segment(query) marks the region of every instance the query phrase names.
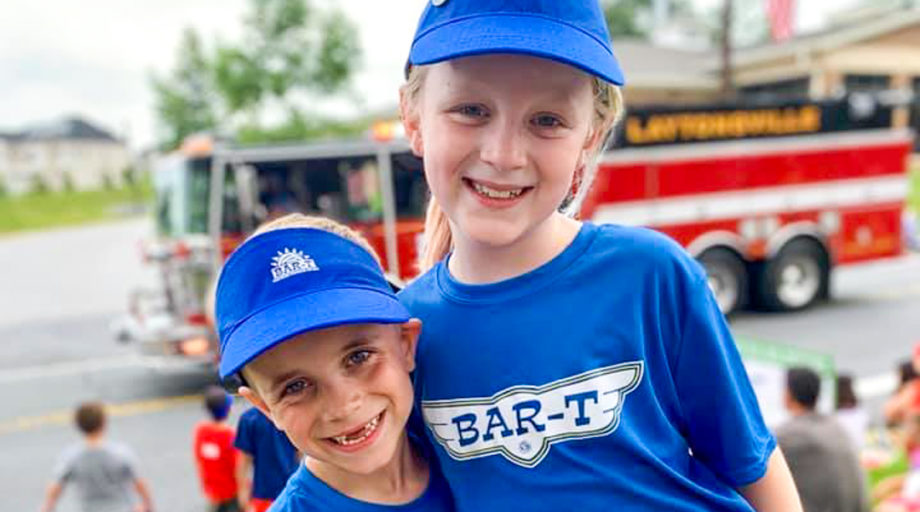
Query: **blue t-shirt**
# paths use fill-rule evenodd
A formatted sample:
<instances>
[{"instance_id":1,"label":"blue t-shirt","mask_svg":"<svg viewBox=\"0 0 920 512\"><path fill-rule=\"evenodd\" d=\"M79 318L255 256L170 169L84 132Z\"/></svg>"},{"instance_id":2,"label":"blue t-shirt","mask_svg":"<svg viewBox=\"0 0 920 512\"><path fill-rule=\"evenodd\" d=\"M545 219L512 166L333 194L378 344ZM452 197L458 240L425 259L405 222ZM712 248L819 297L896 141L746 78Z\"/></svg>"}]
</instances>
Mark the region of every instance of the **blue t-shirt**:
<instances>
[{"instance_id":1,"label":"blue t-shirt","mask_svg":"<svg viewBox=\"0 0 920 512\"><path fill-rule=\"evenodd\" d=\"M776 442L764 423L753 391L730 333L708 287L704 270L673 241L652 230L585 223L574 241L557 257L529 273L494 284L468 286L453 279L443 262L409 285L399 296L410 311L424 322L417 352L416 395L441 468L453 492L458 511L564 510L577 505L580 510L751 511L736 488L761 478Z\"/></svg>"},{"instance_id":2,"label":"blue t-shirt","mask_svg":"<svg viewBox=\"0 0 920 512\"><path fill-rule=\"evenodd\" d=\"M299 463L296 449L284 433L276 428L272 422L257 409L253 407L243 413L240 417L233 445L253 458L253 476L252 497L265 500L273 500L280 494L288 479L297 469Z\"/></svg>"},{"instance_id":3,"label":"blue t-shirt","mask_svg":"<svg viewBox=\"0 0 920 512\"><path fill-rule=\"evenodd\" d=\"M335 490L312 474L306 466L302 464L269 510L273 512L320 512L325 511L348 512L453 512L453 507L448 487L434 463L430 465L429 483L422 495L409 503L401 505L379 505L351 498Z\"/></svg>"}]
</instances>

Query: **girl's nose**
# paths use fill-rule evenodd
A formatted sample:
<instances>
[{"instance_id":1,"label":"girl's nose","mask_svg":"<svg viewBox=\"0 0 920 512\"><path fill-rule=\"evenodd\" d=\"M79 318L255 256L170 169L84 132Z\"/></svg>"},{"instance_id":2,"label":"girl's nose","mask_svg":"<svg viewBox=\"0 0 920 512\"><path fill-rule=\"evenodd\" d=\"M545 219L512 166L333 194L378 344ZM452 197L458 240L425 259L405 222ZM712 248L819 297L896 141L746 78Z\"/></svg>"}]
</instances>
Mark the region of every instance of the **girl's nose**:
<instances>
[{"instance_id":1,"label":"girl's nose","mask_svg":"<svg viewBox=\"0 0 920 512\"><path fill-rule=\"evenodd\" d=\"M481 147L481 160L499 171L509 171L523 168L527 165L526 134L518 124L509 120L497 120L491 124L490 129L484 131Z\"/></svg>"}]
</instances>

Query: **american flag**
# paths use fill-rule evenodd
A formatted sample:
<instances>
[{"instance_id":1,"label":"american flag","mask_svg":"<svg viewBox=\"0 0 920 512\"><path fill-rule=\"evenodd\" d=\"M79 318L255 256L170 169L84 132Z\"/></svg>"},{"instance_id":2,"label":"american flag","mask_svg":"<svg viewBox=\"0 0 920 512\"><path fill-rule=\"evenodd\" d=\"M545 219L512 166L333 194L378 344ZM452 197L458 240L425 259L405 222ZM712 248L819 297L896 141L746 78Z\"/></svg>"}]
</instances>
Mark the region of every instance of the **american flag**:
<instances>
[{"instance_id":1,"label":"american flag","mask_svg":"<svg viewBox=\"0 0 920 512\"><path fill-rule=\"evenodd\" d=\"M780 42L790 38L793 32L795 4L795 0L767 0L767 11L771 26L771 33L773 41Z\"/></svg>"}]
</instances>

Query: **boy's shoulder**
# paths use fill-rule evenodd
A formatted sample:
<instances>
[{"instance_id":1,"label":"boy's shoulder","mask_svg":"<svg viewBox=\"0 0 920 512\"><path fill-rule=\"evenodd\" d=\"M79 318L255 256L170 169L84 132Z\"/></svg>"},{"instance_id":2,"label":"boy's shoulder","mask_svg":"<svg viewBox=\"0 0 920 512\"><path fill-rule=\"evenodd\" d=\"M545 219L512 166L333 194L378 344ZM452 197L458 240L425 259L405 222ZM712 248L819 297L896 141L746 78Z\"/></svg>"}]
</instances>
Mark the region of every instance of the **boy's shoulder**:
<instances>
[{"instance_id":1,"label":"boy's shoulder","mask_svg":"<svg viewBox=\"0 0 920 512\"><path fill-rule=\"evenodd\" d=\"M431 471L428 487L422 495L411 503L403 505L379 505L348 497L331 488L311 472L305 464L301 464L271 507L271 512L326 512L330 511L347 512L452 512L453 506L447 485L438 471Z\"/></svg>"},{"instance_id":2,"label":"boy's shoulder","mask_svg":"<svg viewBox=\"0 0 920 512\"><path fill-rule=\"evenodd\" d=\"M443 263L439 263L413 279L401 290L397 293L397 297L403 305L411 309L411 305L419 300L427 293L436 293L437 287L437 275L439 267Z\"/></svg>"}]
</instances>

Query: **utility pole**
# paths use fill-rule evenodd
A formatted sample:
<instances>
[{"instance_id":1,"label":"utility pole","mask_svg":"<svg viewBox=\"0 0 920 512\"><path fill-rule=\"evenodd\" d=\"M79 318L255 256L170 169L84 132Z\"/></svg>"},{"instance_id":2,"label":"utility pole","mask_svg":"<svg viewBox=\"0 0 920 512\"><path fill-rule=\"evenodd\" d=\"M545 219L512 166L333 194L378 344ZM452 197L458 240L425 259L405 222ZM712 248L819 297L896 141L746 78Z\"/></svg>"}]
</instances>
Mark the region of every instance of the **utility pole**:
<instances>
[{"instance_id":1,"label":"utility pole","mask_svg":"<svg viewBox=\"0 0 920 512\"><path fill-rule=\"evenodd\" d=\"M724 0L722 15L721 46L721 89L723 100L730 101L734 99L735 92L732 65L732 33L733 11L733 0Z\"/></svg>"}]
</instances>

